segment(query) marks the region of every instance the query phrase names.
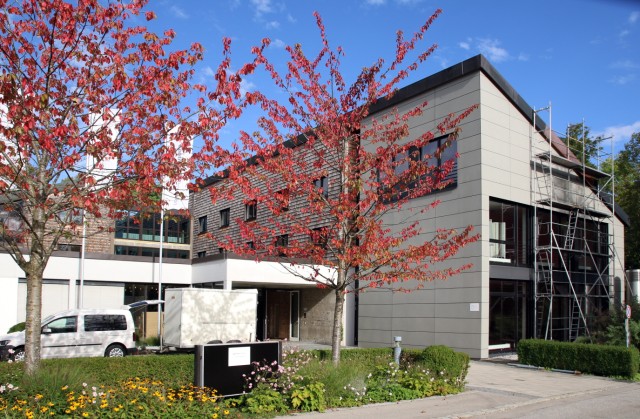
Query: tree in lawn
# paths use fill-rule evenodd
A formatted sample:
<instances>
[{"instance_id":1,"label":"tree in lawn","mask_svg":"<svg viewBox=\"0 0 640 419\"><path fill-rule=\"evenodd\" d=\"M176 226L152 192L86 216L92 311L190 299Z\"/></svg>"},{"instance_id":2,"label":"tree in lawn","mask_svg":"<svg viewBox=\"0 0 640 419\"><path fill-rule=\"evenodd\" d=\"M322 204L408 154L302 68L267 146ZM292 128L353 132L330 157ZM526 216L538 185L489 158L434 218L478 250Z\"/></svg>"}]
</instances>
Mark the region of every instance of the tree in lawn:
<instances>
[{"instance_id":1,"label":"tree in lawn","mask_svg":"<svg viewBox=\"0 0 640 419\"><path fill-rule=\"evenodd\" d=\"M82 218L116 217L120 209L157 207L158 185L164 185L170 191L179 180L190 178L193 171L205 168L205 159L215 148L216 133L225 120L242 112L234 104L239 95L239 74L230 74L229 41L224 42L225 56L218 70L216 91L208 92L205 86L193 84L194 65L202 59L202 46L194 43L189 50L169 50L175 34L171 29L160 36L134 24L142 14L149 21L155 14L143 10L147 0L117 1L80 0L71 2L59 0L0 1L0 193L1 199L0 246L8 252L27 276L26 348L26 370L32 374L39 366L42 284L43 272L61 237L78 237L82 230ZM180 157L183 151L190 152L192 138L202 136L203 147L193 157L203 163L197 166ZM181 104L190 92L197 92L193 109ZM214 112L206 106L213 101L221 103ZM172 141L166 141L170 130Z\"/></svg>"},{"instance_id":2,"label":"tree in lawn","mask_svg":"<svg viewBox=\"0 0 640 419\"><path fill-rule=\"evenodd\" d=\"M260 48L255 50L257 62L269 72L277 87L286 93L288 103L282 104L259 93L247 93L247 101L260 105L266 114L258 121L261 129L254 134L240 133L241 144L222 159L227 168L223 180L210 189L214 203L233 196L244 199L249 216L238 220L240 234L214 237L219 247L260 260L277 258L292 274L334 291L335 301L332 338L332 357L335 364L339 362L345 294L373 288L389 288L406 291L421 287L428 281L447 278L469 267L438 268L438 264L455 254L462 246L477 239L470 226L460 231L439 229L423 242L411 244L422 232L416 218L437 205L438 201L414 211L413 215L392 225L385 222L385 215L396 213L412 199L446 187L451 181L449 176L455 165L455 154L447 147L456 139L458 123L476 107L445 118L435 128L437 135L449 135L438 148L433 132L409 133L408 122L422 113L427 104L423 103L411 109L378 118L369 114L371 107L392 97L397 86L422 64L434 50L435 45L415 54L418 44L437 15L438 11L408 41L398 32L395 57L389 65L381 59L360 72L354 84L347 85L340 70L341 49L331 49L320 16L316 16L323 46L316 56L308 58L300 45L290 46L286 75L281 76Z\"/></svg>"}]
</instances>

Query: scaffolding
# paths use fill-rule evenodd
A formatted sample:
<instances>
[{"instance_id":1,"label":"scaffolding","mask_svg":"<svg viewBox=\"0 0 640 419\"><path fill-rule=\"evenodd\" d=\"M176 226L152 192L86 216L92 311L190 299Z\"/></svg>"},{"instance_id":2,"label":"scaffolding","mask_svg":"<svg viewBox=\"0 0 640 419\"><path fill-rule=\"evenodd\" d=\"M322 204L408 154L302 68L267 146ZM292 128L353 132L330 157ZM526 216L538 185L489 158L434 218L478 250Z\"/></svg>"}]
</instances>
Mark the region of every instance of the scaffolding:
<instances>
[{"instance_id":1,"label":"scaffolding","mask_svg":"<svg viewBox=\"0 0 640 419\"><path fill-rule=\"evenodd\" d=\"M580 336L590 336L590 329L601 315L607 313L613 291L613 279L615 275L616 253L614 223L614 171L612 163L609 172L603 170L602 165L605 161L613 161L613 141L610 154L600 146L588 150L588 139L584 129L580 138L572 138L568 133L560 135L552 130L551 104L545 108L533 111L533 118L530 153L532 165L531 192L534 209L534 276L535 322L534 333L537 338L573 341ZM543 112L547 114L549 123L545 125L540 116Z\"/></svg>"}]
</instances>

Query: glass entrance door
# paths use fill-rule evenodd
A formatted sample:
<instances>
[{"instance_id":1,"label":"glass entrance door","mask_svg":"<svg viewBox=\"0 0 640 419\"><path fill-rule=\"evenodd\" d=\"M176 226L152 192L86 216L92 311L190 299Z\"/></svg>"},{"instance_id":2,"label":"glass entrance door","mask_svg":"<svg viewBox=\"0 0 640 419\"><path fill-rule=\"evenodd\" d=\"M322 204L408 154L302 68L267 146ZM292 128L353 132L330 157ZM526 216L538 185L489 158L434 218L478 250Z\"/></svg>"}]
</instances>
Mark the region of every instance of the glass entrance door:
<instances>
[{"instance_id":1,"label":"glass entrance door","mask_svg":"<svg viewBox=\"0 0 640 419\"><path fill-rule=\"evenodd\" d=\"M527 297L528 282L524 281L500 280L490 279L490 310L489 345L497 349L515 349L519 340L528 337Z\"/></svg>"}]
</instances>

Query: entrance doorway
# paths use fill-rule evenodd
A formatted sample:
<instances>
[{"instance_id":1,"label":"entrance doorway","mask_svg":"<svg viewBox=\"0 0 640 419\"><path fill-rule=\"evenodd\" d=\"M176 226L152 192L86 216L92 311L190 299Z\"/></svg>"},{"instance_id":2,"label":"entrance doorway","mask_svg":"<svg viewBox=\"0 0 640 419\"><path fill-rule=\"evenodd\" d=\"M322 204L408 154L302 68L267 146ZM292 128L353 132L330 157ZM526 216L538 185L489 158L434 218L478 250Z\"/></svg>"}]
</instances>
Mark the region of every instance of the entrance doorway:
<instances>
[{"instance_id":1,"label":"entrance doorway","mask_svg":"<svg viewBox=\"0 0 640 419\"><path fill-rule=\"evenodd\" d=\"M525 281L502 280L490 279L489 345L489 349L511 350L515 349L519 340L529 337L529 324L531 320L528 315L527 305L529 283Z\"/></svg>"},{"instance_id":2,"label":"entrance doorway","mask_svg":"<svg viewBox=\"0 0 640 419\"><path fill-rule=\"evenodd\" d=\"M285 339L295 341L299 340L299 291L267 290L266 294L265 311L266 339Z\"/></svg>"}]
</instances>

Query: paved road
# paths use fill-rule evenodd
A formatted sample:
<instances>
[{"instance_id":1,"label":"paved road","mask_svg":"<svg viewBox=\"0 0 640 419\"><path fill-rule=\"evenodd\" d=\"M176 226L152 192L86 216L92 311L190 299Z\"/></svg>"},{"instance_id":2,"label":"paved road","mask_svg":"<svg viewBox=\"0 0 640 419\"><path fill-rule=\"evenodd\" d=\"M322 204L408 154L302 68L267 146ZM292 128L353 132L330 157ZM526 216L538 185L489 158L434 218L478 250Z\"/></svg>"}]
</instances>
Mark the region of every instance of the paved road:
<instances>
[{"instance_id":1,"label":"paved road","mask_svg":"<svg viewBox=\"0 0 640 419\"><path fill-rule=\"evenodd\" d=\"M640 418L640 383L632 383L591 376L522 368L509 365L484 361L472 361L468 377L467 390L461 394L444 397L434 397L418 400L379 404L347 409L339 409L318 413L299 414L303 419L380 418L477 418L481 417L500 418Z\"/></svg>"}]
</instances>

